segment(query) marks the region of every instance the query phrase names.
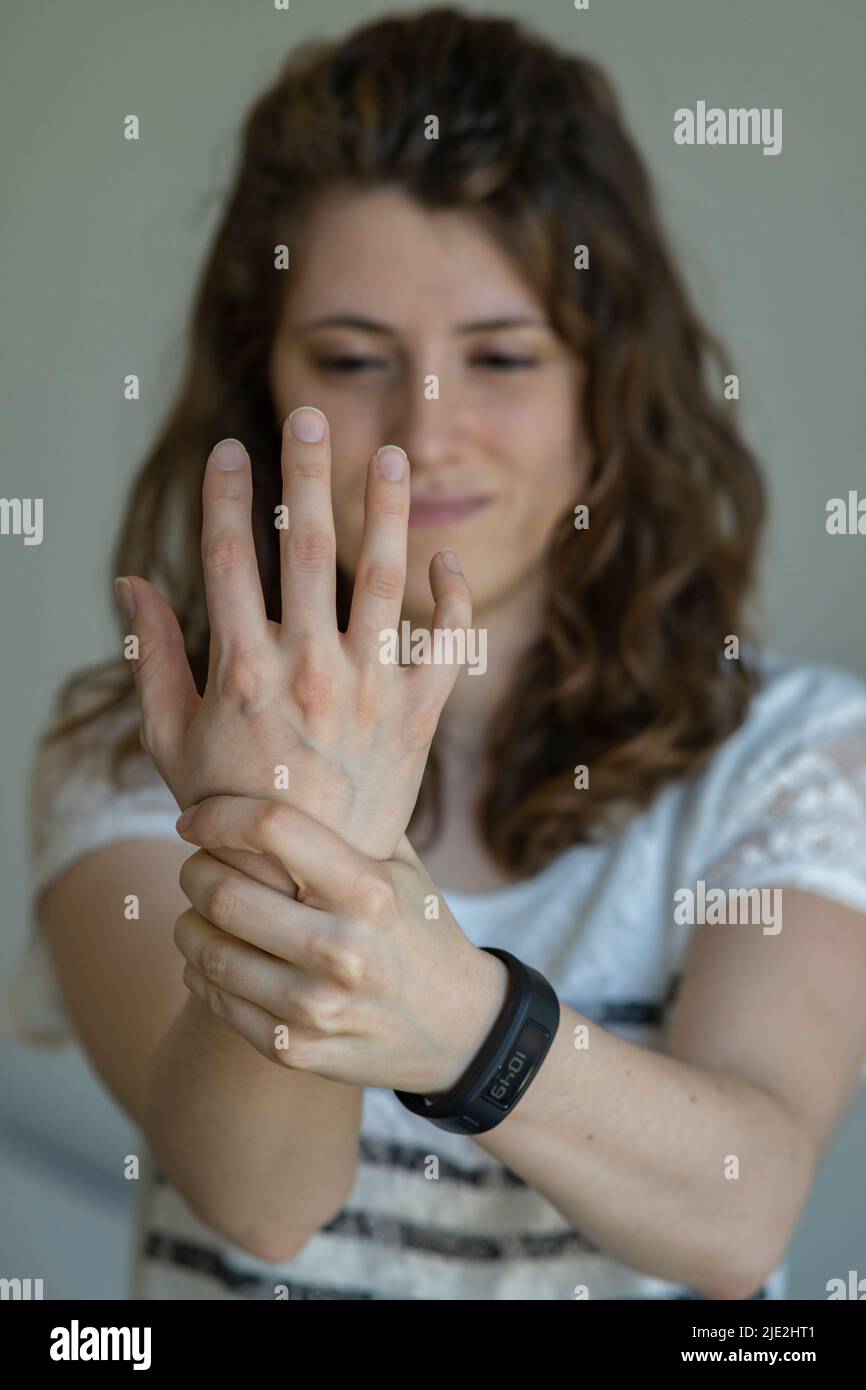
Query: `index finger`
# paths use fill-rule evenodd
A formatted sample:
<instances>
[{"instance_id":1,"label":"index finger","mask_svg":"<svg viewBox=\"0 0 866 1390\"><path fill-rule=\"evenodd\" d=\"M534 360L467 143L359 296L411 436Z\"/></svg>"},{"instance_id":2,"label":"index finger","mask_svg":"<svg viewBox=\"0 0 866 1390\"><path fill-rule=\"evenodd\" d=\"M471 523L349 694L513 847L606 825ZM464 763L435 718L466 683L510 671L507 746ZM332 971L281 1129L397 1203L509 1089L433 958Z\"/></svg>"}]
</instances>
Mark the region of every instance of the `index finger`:
<instances>
[{"instance_id":1,"label":"index finger","mask_svg":"<svg viewBox=\"0 0 866 1390\"><path fill-rule=\"evenodd\" d=\"M217 794L189 807L178 820L177 829L182 839L210 851L235 850L252 851L270 855L298 883L298 900L330 909L355 909L367 893L376 891L379 865L368 859L319 822L286 802L227 794Z\"/></svg>"}]
</instances>

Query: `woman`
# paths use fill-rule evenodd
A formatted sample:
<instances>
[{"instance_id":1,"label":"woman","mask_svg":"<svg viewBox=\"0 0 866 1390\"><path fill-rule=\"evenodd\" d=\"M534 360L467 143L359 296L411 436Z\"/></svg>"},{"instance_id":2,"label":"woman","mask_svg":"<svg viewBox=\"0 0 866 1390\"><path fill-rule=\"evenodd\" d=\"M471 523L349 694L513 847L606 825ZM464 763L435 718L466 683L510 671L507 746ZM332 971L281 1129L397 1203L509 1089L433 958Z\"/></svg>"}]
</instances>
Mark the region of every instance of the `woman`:
<instances>
[{"instance_id":1,"label":"woman","mask_svg":"<svg viewBox=\"0 0 866 1390\"><path fill-rule=\"evenodd\" d=\"M295 55L247 119L239 170L195 300L187 379L134 488L116 554L125 659L68 685L35 773L39 927L31 968L49 947L67 1019L108 1088L142 1131L144 1167L133 1289L136 1298L622 1299L778 1297L785 1253L821 1157L852 1097L864 1058L866 688L840 669L783 662L750 639L744 609L755 571L765 506L758 470L722 397L724 354L696 317L662 235L651 191L607 80L593 63L559 53L512 23L439 10L384 21ZM461 1085L515 996L508 959L480 948L502 949L544 978L559 1012L520 1094L505 1068L477 1107L506 1094L497 1124L445 1130L423 1111ZM400 628L483 637L484 661L439 664L383 659Z\"/></svg>"}]
</instances>

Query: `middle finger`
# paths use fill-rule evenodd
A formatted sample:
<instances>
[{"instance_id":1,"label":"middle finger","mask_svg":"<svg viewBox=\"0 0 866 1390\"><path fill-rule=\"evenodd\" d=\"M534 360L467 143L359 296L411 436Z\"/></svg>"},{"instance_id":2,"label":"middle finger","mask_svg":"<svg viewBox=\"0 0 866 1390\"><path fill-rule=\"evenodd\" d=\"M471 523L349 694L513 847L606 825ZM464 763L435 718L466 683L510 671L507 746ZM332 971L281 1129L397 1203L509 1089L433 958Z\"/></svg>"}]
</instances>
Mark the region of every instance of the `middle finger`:
<instances>
[{"instance_id":1,"label":"middle finger","mask_svg":"<svg viewBox=\"0 0 866 1390\"><path fill-rule=\"evenodd\" d=\"M336 547L331 494L331 465L328 423L321 411L307 406L294 410L284 423L282 441L283 503L287 510L289 525L280 528L282 624L284 640L299 633L325 641L330 633L336 642Z\"/></svg>"}]
</instances>

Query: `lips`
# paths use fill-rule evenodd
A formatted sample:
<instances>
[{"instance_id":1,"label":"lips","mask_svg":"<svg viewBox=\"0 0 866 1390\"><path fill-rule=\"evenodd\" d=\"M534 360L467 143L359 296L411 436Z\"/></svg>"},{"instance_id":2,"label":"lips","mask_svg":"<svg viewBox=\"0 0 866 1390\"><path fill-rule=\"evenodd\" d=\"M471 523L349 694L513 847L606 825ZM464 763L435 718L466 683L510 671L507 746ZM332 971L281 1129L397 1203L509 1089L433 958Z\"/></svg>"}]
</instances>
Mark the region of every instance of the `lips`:
<instances>
[{"instance_id":1,"label":"lips","mask_svg":"<svg viewBox=\"0 0 866 1390\"><path fill-rule=\"evenodd\" d=\"M428 526L452 524L463 520L477 513L489 504L491 499L487 497L458 498L454 497L423 497L413 496L410 505L409 526Z\"/></svg>"}]
</instances>

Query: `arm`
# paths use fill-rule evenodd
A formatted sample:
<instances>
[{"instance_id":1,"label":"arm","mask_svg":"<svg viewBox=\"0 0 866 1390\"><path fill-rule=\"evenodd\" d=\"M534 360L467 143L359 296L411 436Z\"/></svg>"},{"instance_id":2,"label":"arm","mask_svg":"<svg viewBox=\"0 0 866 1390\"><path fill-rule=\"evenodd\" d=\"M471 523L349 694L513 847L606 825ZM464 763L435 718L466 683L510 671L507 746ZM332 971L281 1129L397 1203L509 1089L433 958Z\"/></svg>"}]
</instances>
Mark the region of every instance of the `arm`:
<instances>
[{"instance_id":1,"label":"arm","mask_svg":"<svg viewBox=\"0 0 866 1390\"><path fill-rule=\"evenodd\" d=\"M614 1256L659 1278L689 1284L714 1299L752 1294L784 1254L824 1150L855 1089L866 1045L862 999L866 982L866 918L854 909L791 889L785 891L785 930L770 938L745 925L700 929L692 942L684 986L669 1019L661 1053L628 1043L566 1008L552 1049L525 1096L499 1127L473 1139L540 1192L576 1226ZM326 942L332 968L312 997L294 990L291 969L273 959L262 924L258 889L208 855L189 860L190 896L205 915L189 922L181 943L201 997L224 1015L242 1017L253 999L271 1016L303 1023L304 1042L292 1065L340 1080L436 1095L451 1088L473 1057L501 1008L505 986L502 963L470 944L445 908L430 922L422 909L436 889L405 839L389 864L366 859L296 811L220 796L196 807L183 835L204 848L264 849L313 884L320 921L314 937ZM574 1027L589 1027L589 1048L574 1049ZM286 919L292 958L305 947ZM256 939L267 955L267 969L245 943Z\"/></svg>"},{"instance_id":2,"label":"arm","mask_svg":"<svg viewBox=\"0 0 866 1390\"><path fill-rule=\"evenodd\" d=\"M370 463L365 500L365 524L348 632L337 632L334 605L334 541L327 430L320 444L298 442L286 427L282 441L283 498L292 529L280 532L284 623L278 626L265 616L250 522L250 463L243 450L240 466L225 468L225 449L215 451L204 472L202 553L211 631L210 664L204 697L197 695L176 617L152 585L137 577L118 586L127 631L139 639L133 670L142 713L142 741L181 807L215 789L233 788L270 801L295 801L375 857L391 854L411 813L441 707L456 677L456 667L402 669L380 663L377 633L399 624L409 503L409 472L395 479ZM355 1176L361 1095L357 1088L267 1065L238 1030L191 1000L182 1010L177 1002L177 969L166 927L177 915L177 897L156 885L150 896L149 931L115 920L111 859L92 867L83 904L79 877L58 883L50 912L65 993L87 1001L75 1014L97 1068L145 1131L155 1156L195 1212L238 1244L285 1259L342 1204ZM468 586L438 555L430 565L436 625L460 627L471 619ZM294 880L261 854L225 850L222 858L288 899ZM276 768L289 768L289 788L277 791ZM147 959L146 990L138 976Z\"/></svg>"},{"instance_id":3,"label":"arm","mask_svg":"<svg viewBox=\"0 0 866 1390\"><path fill-rule=\"evenodd\" d=\"M151 1151L198 1217L248 1252L266 1260L292 1259L315 1229L340 1208L354 1179L362 1090L269 1065L243 1037L190 994L182 979L183 961L172 939L172 924L187 904L176 879L190 848L161 840L115 844L80 859L43 892L39 907L69 1014L90 1063L120 1107L144 1133ZM131 923L122 916L123 897L132 890L140 894L140 920Z\"/></svg>"},{"instance_id":4,"label":"arm","mask_svg":"<svg viewBox=\"0 0 866 1390\"><path fill-rule=\"evenodd\" d=\"M539 1189L581 1230L611 1254L656 1276L692 1285L711 1298L743 1298L754 1292L783 1257L808 1194L822 1154L855 1091L866 1046L866 1021L861 1004L866 988L866 917L852 908L791 889L784 890L784 930L775 938L747 925L700 927L692 943L682 989L669 1018L662 1054L625 1042L567 1008L552 1050L525 1097L502 1125L474 1141ZM574 1050L574 1026L588 1024L589 1048ZM739 1161L739 1177L725 1176L731 1155Z\"/></svg>"},{"instance_id":5,"label":"arm","mask_svg":"<svg viewBox=\"0 0 866 1390\"><path fill-rule=\"evenodd\" d=\"M271 1066L231 1024L194 996L189 996L149 1063L143 1122L152 1151L203 1221L264 1261L290 1260L298 1253L312 1235L341 1209L355 1181L363 1090L357 1087Z\"/></svg>"}]
</instances>

